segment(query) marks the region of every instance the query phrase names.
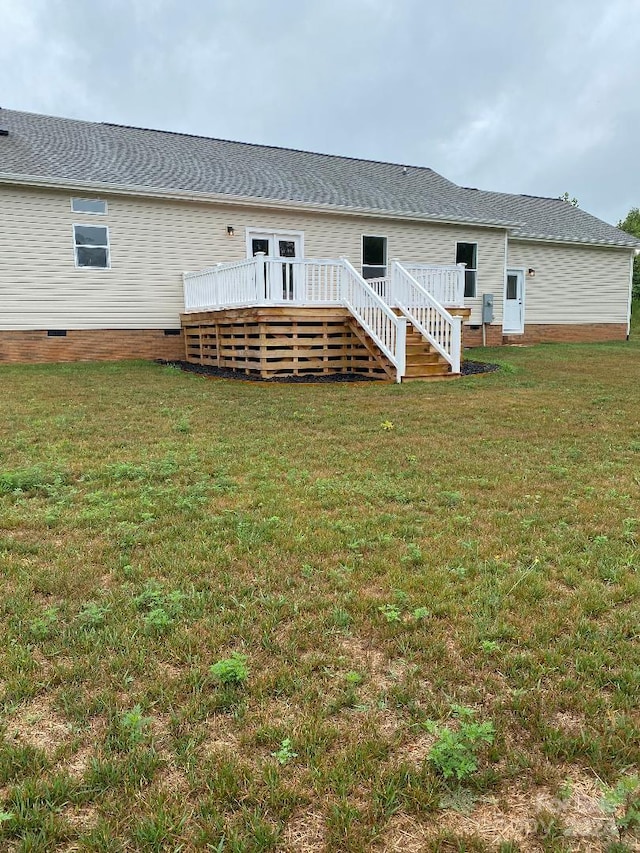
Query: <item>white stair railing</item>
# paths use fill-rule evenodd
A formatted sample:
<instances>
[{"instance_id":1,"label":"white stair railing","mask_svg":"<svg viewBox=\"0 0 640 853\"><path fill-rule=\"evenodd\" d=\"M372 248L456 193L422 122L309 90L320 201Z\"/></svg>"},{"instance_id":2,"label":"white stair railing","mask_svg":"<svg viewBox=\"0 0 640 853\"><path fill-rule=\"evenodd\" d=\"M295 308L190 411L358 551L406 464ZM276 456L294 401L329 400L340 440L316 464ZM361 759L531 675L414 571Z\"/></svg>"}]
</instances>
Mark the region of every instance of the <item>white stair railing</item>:
<instances>
[{"instance_id":1,"label":"white stair railing","mask_svg":"<svg viewBox=\"0 0 640 853\"><path fill-rule=\"evenodd\" d=\"M196 272L183 273L185 312L202 311L254 304L261 298L256 275L256 260L252 258L241 262L219 264L213 267Z\"/></svg>"},{"instance_id":2,"label":"white stair railing","mask_svg":"<svg viewBox=\"0 0 640 853\"><path fill-rule=\"evenodd\" d=\"M396 315L377 293L355 269L346 258L340 258L343 269L341 284L341 301L396 369L396 381L401 382L406 366L406 319Z\"/></svg>"},{"instance_id":3,"label":"white stair railing","mask_svg":"<svg viewBox=\"0 0 640 853\"><path fill-rule=\"evenodd\" d=\"M436 266L424 264L405 263L404 268L418 283L422 288L428 292L443 306L456 307L464 307L465 273L465 264L446 266Z\"/></svg>"},{"instance_id":4,"label":"white stair railing","mask_svg":"<svg viewBox=\"0 0 640 853\"><path fill-rule=\"evenodd\" d=\"M461 318L452 315L428 292L416 280L399 261L393 260L391 264L391 291L392 301L412 324L450 364L452 373L459 374L461 357Z\"/></svg>"}]
</instances>

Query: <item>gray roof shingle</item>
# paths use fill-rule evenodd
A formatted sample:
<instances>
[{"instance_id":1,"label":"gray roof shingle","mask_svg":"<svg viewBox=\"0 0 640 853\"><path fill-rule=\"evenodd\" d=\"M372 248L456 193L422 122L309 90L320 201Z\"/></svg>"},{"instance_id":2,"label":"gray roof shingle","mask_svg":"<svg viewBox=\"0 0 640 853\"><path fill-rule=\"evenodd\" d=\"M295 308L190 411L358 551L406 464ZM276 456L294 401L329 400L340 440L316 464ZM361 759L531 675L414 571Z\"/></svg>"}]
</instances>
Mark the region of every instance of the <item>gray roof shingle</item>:
<instances>
[{"instance_id":1,"label":"gray roof shingle","mask_svg":"<svg viewBox=\"0 0 640 853\"><path fill-rule=\"evenodd\" d=\"M640 247L640 241L562 201L464 189L428 168L364 160L152 130L46 116L2 109L0 113L0 127L9 131L8 137L0 137L0 173L17 181L34 178L71 183L92 183L121 188L126 186L142 190L229 196L467 223L502 225L521 236Z\"/></svg>"},{"instance_id":2,"label":"gray roof shingle","mask_svg":"<svg viewBox=\"0 0 640 853\"><path fill-rule=\"evenodd\" d=\"M632 236L561 199L520 195L478 190L468 189L466 190L482 204L487 204L502 217L519 220L521 224L509 229L512 236L534 239L554 239L565 242L609 244L640 247L640 241Z\"/></svg>"}]
</instances>

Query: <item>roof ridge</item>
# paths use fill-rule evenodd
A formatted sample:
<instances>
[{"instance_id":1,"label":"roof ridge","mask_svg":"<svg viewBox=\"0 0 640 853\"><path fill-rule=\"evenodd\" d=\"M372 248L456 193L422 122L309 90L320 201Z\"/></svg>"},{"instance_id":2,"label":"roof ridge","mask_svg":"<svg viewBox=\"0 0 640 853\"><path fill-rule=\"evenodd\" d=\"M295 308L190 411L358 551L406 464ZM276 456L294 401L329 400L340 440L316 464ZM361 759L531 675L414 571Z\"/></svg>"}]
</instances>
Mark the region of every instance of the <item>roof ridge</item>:
<instances>
[{"instance_id":1,"label":"roof ridge","mask_svg":"<svg viewBox=\"0 0 640 853\"><path fill-rule=\"evenodd\" d=\"M501 191L489 190L472 187L461 187L461 189L486 193L493 195L499 195L514 198L527 198L554 201L565 201L565 198L545 196L525 193L512 193ZM576 208L580 210L582 208Z\"/></svg>"},{"instance_id":2,"label":"roof ridge","mask_svg":"<svg viewBox=\"0 0 640 853\"><path fill-rule=\"evenodd\" d=\"M234 139L229 139L201 134L123 124L115 122L95 121L41 113L0 107L0 112L4 111L59 121L89 125L118 128L190 138L245 146L250 147L306 154L319 157L380 165L393 166L403 169L433 173L451 185L459 188L459 186L432 168L428 166L384 160L379 160L340 154L334 154L306 149L265 143L250 142Z\"/></svg>"}]
</instances>

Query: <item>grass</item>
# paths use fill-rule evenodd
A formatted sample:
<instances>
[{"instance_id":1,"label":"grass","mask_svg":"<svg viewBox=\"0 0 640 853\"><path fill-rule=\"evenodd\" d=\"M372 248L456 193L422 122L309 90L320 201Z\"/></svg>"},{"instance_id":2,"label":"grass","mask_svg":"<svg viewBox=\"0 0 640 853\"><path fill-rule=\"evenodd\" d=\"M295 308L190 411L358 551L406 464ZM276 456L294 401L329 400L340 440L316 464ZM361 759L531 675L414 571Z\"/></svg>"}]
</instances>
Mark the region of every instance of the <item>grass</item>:
<instances>
[{"instance_id":1,"label":"grass","mask_svg":"<svg viewBox=\"0 0 640 853\"><path fill-rule=\"evenodd\" d=\"M473 354L505 365L500 373L436 384L271 385L209 380L145 363L2 367L3 416L0 422L1 709L0 770L0 847L9 851L217 851L434 849L439 850L571 850L589 830L588 850L632 850L638 767L638 564L640 460L640 345L515 347ZM459 785L439 772L429 728L457 730L452 708L465 707L493 736L478 746L476 770ZM575 824L590 803L592 824Z\"/></svg>"}]
</instances>

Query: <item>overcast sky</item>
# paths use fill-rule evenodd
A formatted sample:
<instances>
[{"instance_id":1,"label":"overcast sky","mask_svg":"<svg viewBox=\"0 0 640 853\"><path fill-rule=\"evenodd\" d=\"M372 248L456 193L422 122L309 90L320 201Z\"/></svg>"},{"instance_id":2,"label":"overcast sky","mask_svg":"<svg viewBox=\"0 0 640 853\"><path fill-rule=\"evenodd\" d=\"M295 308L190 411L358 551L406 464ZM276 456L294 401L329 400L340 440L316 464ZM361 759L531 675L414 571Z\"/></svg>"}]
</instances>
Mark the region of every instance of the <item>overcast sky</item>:
<instances>
[{"instance_id":1,"label":"overcast sky","mask_svg":"<svg viewBox=\"0 0 640 853\"><path fill-rule=\"evenodd\" d=\"M556 197L566 190L587 210L614 224L640 202L640 0L210 0L0 0L2 59L0 66L0 107L193 133L409 164L426 165L465 186Z\"/></svg>"}]
</instances>

